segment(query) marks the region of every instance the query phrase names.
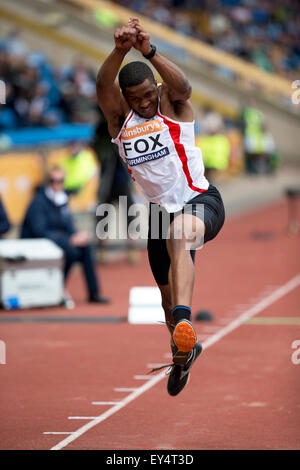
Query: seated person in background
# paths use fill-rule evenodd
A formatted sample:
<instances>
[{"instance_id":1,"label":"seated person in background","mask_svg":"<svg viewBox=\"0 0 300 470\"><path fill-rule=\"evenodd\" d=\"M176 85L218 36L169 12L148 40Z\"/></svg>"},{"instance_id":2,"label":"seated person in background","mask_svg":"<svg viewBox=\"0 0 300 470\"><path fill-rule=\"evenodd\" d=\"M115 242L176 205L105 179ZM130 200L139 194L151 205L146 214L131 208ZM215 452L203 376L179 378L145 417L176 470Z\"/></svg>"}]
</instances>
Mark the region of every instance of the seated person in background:
<instances>
[{"instance_id":1,"label":"seated person in background","mask_svg":"<svg viewBox=\"0 0 300 470\"><path fill-rule=\"evenodd\" d=\"M68 196L64 190L64 184L65 172L59 167L55 167L50 172L46 186L41 187L36 194L27 209L21 231L21 238L48 238L54 242L63 249L65 258L64 273L65 282L73 262L79 262L82 264L89 294L88 302L109 303L108 299L100 295L100 290L98 281L96 275L91 246L89 242L89 235L85 232L76 232L68 205Z\"/></svg>"},{"instance_id":2,"label":"seated person in background","mask_svg":"<svg viewBox=\"0 0 300 470\"><path fill-rule=\"evenodd\" d=\"M4 207L0 196L0 236L1 236L7 232L10 228L10 223Z\"/></svg>"}]
</instances>

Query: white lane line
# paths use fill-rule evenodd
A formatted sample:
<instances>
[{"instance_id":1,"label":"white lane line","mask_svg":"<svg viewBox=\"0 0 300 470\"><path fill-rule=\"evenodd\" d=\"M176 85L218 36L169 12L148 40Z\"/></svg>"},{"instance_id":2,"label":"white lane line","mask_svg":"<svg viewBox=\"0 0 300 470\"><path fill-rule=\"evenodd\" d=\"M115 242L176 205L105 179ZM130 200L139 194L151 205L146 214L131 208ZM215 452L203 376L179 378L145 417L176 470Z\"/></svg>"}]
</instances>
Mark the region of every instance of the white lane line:
<instances>
[{"instance_id":1,"label":"white lane line","mask_svg":"<svg viewBox=\"0 0 300 470\"><path fill-rule=\"evenodd\" d=\"M157 383L160 382L165 375L163 374L159 374L152 377L151 381L148 381L140 387L125 398L121 404L114 406L93 420L86 424L80 428L71 436L69 436L55 446L49 450L60 450L89 430L101 422L102 422L136 399L139 396L151 388Z\"/></svg>"},{"instance_id":2,"label":"white lane line","mask_svg":"<svg viewBox=\"0 0 300 470\"><path fill-rule=\"evenodd\" d=\"M135 375L134 378L136 380L150 380L152 377L149 375Z\"/></svg>"},{"instance_id":3,"label":"white lane line","mask_svg":"<svg viewBox=\"0 0 300 470\"><path fill-rule=\"evenodd\" d=\"M298 274L288 282L277 289L256 304L249 308L237 318L229 324L220 330L210 337L205 341L204 346L206 348L212 345L218 341L223 337L235 329L246 321L246 320L259 313L274 303L282 297L300 285L300 274Z\"/></svg>"},{"instance_id":4,"label":"white lane line","mask_svg":"<svg viewBox=\"0 0 300 470\"><path fill-rule=\"evenodd\" d=\"M76 420L93 420L98 418L97 416L95 417L79 416L71 416L69 417L68 418L68 419L73 420L73 419Z\"/></svg>"},{"instance_id":5,"label":"white lane line","mask_svg":"<svg viewBox=\"0 0 300 470\"><path fill-rule=\"evenodd\" d=\"M265 298L247 310L236 319L226 326L210 337L203 343L203 347L206 349L214 344L229 333L245 322L249 318L259 313L285 295L300 285L300 274L299 274L277 289ZM142 376L148 378L149 380L126 397L118 404L113 406L108 410L99 416L94 418L88 423L79 428L74 434L67 437L50 449L53 450L60 450L81 436L89 430L119 411L158 383L166 377L165 371L149 378L148 376Z\"/></svg>"},{"instance_id":6,"label":"white lane line","mask_svg":"<svg viewBox=\"0 0 300 470\"><path fill-rule=\"evenodd\" d=\"M43 432L43 434L50 435L50 434L53 435L60 435L64 434L65 435L70 435L75 433L73 432Z\"/></svg>"},{"instance_id":7,"label":"white lane line","mask_svg":"<svg viewBox=\"0 0 300 470\"><path fill-rule=\"evenodd\" d=\"M138 388L136 387L124 388L124 387L122 388L114 388L114 391L119 392L131 392L136 390Z\"/></svg>"},{"instance_id":8,"label":"white lane line","mask_svg":"<svg viewBox=\"0 0 300 470\"><path fill-rule=\"evenodd\" d=\"M91 403L94 405L116 405L121 403L122 402L110 401L95 401Z\"/></svg>"}]
</instances>

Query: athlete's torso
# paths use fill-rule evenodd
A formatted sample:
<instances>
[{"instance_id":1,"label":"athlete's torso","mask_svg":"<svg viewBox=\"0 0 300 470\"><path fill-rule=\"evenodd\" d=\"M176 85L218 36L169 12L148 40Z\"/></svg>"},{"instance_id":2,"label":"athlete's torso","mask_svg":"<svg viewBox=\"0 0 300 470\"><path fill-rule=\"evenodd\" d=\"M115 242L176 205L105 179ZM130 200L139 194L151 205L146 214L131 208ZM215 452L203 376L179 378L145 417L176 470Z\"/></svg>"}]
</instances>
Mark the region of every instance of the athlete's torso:
<instances>
[{"instance_id":1,"label":"athlete's torso","mask_svg":"<svg viewBox=\"0 0 300 470\"><path fill-rule=\"evenodd\" d=\"M161 205L169 212L175 212L181 209L191 199L198 194L207 190L209 183L204 175L204 168L201 151L195 145L194 122L177 122L161 114L159 104L156 115L149 119L143 118L131 110L124 123L117 137L111 140L118 145L120 155L127 164L130 173L148 201Z\"/></svg>"}]
</instances>

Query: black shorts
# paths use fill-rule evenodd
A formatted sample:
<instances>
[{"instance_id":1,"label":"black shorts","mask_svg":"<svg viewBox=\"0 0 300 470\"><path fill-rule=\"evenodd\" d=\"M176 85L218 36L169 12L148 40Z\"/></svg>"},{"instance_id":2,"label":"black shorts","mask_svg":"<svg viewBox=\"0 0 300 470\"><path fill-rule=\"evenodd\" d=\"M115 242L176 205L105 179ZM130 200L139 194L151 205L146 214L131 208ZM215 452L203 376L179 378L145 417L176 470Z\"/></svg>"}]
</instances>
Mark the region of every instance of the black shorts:
<instances>
[{"instance_id":1,"label":"black shorts","mask_svg":"<svg viewBox=\"0 0 300 470\"><path fill-rule=\"evenodd\" d=\"M222 198L218 190L214 185L210 184L207 191L198 195L189 201L184 209L184 213L191 213L202 219L205 225L204 243L209 241L216 237L216 236L223 226L225 218L225 212ZM156 239L151 236L151 211L150 209L148 238L147 247L150 266L156 282L159 286L168 284L168 276L170 265L170 260L167 249L166 242L166 237L162 227L160 227L159 238ZM177 215L183 212L180 211L170 214L170 224ZM191 256L194 263L195 257L195 250L191 250ZM197 206L198 204L203 206Z\"/></svg>"}]
</instances>

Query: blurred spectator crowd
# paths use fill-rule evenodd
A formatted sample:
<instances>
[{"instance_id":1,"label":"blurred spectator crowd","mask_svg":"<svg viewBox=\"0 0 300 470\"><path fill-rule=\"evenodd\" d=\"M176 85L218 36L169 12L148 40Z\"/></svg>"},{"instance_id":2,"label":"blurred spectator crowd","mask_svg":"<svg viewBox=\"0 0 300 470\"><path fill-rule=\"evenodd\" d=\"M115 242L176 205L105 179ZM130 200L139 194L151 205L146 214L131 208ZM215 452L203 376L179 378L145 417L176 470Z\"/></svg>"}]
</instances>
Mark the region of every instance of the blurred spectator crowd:
<instances>
[{"instance_id":1,"label":"blurred spectator crowd","mask_svg":"<svg viewBox=\"0 0 300 470\"><path fill-rule=\"evenodd\" d=\"M96 136L102 137L94 149L104 173L107 160L114 162L119 160L118 156L113 154L112 146L106 125L102 126L103 117L97 104L96 89L96 74L79 55L71 63L59 68L55 66L44 53L30 50L27 44L22 39L19 30L12 30L8 35L0 40L0 79L5 83L6 93L6 104L0 108L0 131L25 128L58 126L65 123L76 124L95 124ZM220 173L229 169L236 173L242 171L243 149L245 153L247 170L255 173L272 171L277 167L278 159L273 138L265 127L263 117L253 104L243 109L244 114L233 121L224 119L220 113L208 108L195 107L196 114L195 123L196 144L201 148L206 169L214 179L213 173ZM225 12L230 12L232 18L248 4L253 6L257 0L214 0L197 2L192 0L165 0L159 3L155 1L148 1L146 10L154 19L165 18L167 24L172 25L183 32L190 33L196 24L191 20L189 30L183 28L183 20L188 18L188 12L181 16L181 8L194 7L199 4L208 5L212 20L219 16L225 18ZM83 149L76 149L77 143L71 151L69 163L65 169L67 174L68 190L73 191L84 177L91 178L95 169L94 159ZM121 194L128 182L124 176L124 171L113 162L111 170L105 174L105 178L114 187L121 183ZM223 49L229 36L219 24L219 28L207 30L207 37L216 41L223 38ZM124 5L139 8L139 0L118 0ZM168 5L178 10L178 14L169 16ZM111 197L111 188L108 188L104 199ZM260 166L253 167L254 155ZM218 16L213 14L218 5ZM201 16L206 11L204 7L199 14ZM214 35L209 32L218 30L218 34ZM243 30L236 19L237 27ZM293 0L282 0L287 4ZM240 42L241 46L246 47L246 43ZM269 2L262 0L262 5ZM201 30L196 30L201 37ZM164 17L163 11L168 12ZM83 166L78 166L81 161Z\"/></svg>"},{"instance_id":2,"label":"blurred spectator crowd","mask_svg":"<svg viewBox=\"0 0 300 470\"><path fill-rule=\"evenodd\" d=\"M14 30L8 35L0 40L0 80L4 81L6 89L6 106L1 106L0 115L0 129L11 129L38 126L53 126L65 123L96 123L98 116L98 109L96 97L95 75L80 57L75 58L74 62L59 69L53 66L46 55L40 52L31 51L22 40L18 31Z\"/></svg>"},{"instance_id":3,"label":"blurred spectator crowd","mask_svg":"<svg viewBox=\"0 0 300 470\"><path fill-rule=\"evenodd\" d=\"M290 79L296 79L300 69L300 46L299 42L300 30L300 0L113 0L117 3L174 29L183 34L195 37L211 45L255 64L262 69L282 75Z\"/></svg>"}]
</instances>

